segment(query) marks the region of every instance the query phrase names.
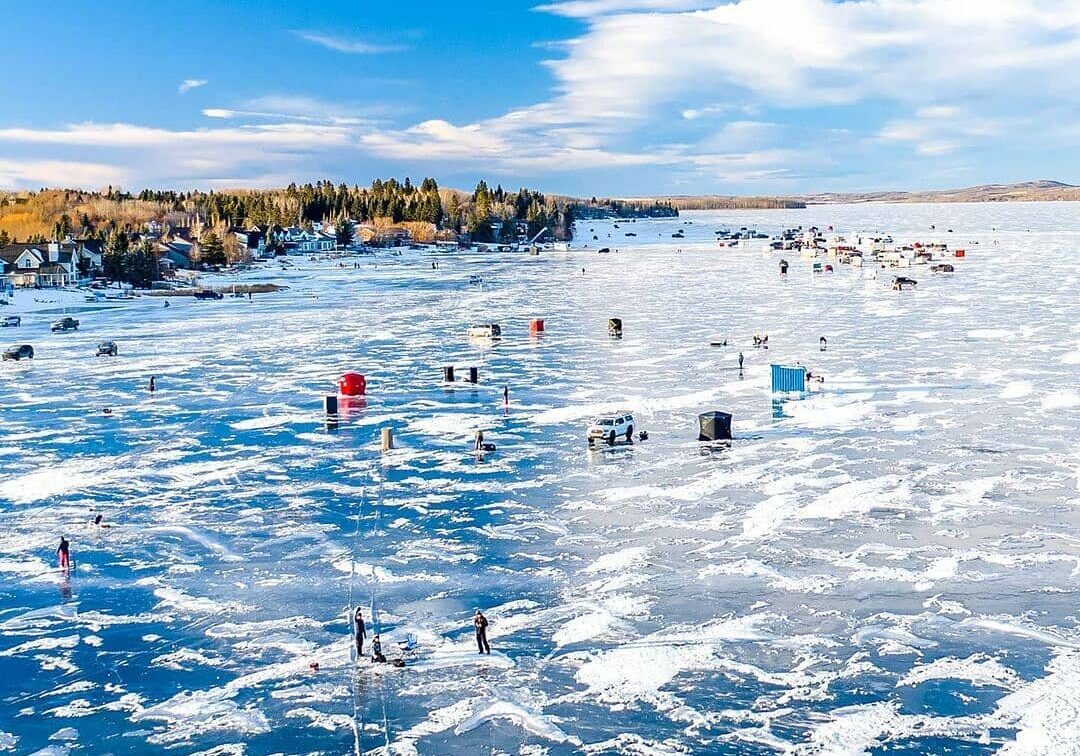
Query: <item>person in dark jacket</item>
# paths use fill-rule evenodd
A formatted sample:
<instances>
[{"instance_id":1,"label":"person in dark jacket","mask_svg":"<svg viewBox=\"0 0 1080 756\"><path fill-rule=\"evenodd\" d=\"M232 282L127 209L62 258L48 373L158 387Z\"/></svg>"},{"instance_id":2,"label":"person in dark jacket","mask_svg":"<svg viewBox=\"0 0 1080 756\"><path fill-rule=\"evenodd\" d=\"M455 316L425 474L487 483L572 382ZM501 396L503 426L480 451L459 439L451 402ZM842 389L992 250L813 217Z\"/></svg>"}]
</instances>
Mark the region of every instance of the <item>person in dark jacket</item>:
<instances>
[{"instance_id":1,"label":"person in dark jacket","mask_svg":"<svg viewBox=\"0 0 1080 756\"><path fill-rule=\"evenodd\" d=\"M59 566L62 570L67 571L70 566L70 542L62 535L56 553L57 553Z\"/></svg>"},{"instance_id":2,"label":"person in dark jacket","mask_svg":"<svg viewBox=\"0 0 1080 756\"><path fill-rule=\"evenodd\" d=\"M476 639L479 653L484 654L490 654L491 652L486 633L487 631L488 621L478 608L474 617L474 626Z\"/></svg>"},{"instance_id":3,"label":"person in dark jacket","mask_svg":"<svg viewBox=\"0 0 1080 756\"><path fill-rule=\"evenodd\" d=\"M739 370L741 371L743 370L744 356L742 352L740 351L738 355L738 360Z\"/></svg>"},{"instance_id":4,"label":"person in dark jacket","mask_svg":"<svg viewBox=\"0 0 1080 756\"><path fill-rule=\"evenodd\" d=\"M827 340L825 336L821 336L819 340L820 351L826 351L827 347Z\"/></svg>"},{"instance_id":5,"label":"person in dark jacket","mask_svg":"<svg viewBox=\"0 0 1080 756\"><path fill-rule=\"evenodd\" d=\"M151 376L149 382L149 392L153 394L156 390L156 383L155 376Z\"/></svg>"},{"instance_id":6,"label":"person in dark jacket","mask_svg":"<svg viewBox=\"0 0 1080 756\"><path fill-rule=\"evenodd\" d=\"M373 636L372 645L372 663L386 663L387 661L386 657L382 654L380 636L377 634Z\"/></svg>"},{"instance_id":7,"label":"person in dark jacket","mask_svg":"<svg viewBox=\"0 0 1080 756\"><path fill-rule=\"evenodd\" d=\"M363 642L366 636L366 630L362 614L361 607L357 606L354 616L355 628L354 626L357 655L359 659L363 654Z\"/></svg>"}]
</instances>

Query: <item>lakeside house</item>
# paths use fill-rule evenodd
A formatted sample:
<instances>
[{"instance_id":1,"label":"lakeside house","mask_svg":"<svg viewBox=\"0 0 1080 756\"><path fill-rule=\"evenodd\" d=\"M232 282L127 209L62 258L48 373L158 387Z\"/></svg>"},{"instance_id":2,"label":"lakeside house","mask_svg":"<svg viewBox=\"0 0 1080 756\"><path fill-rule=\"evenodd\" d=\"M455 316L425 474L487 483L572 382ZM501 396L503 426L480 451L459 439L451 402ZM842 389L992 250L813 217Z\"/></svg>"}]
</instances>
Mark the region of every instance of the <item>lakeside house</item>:
<instances>
[{"instance_id":1,"label":"lakeside house","mask_svg":"<svg viewBox=\"0 0 1080 756\"><path fill-rule=\"evenodd\" d=\"M179 237L175 237L167 241L160 242L154 247L157 255L159 270L163 273L180 269L189 269L194 267L193 259L195 246L193 242Z\"/></svg>"},{"instance_id":2,"label":"lakeside house","mask_svg":"<svg viewBox=\"0 0 1080 756\"><path fill-rule=\"evenodd\" d=\"M321 230L321 223L320 228L309 231L300 228L290 227L286 243L287 249L290 244L295 245L295 250L301 253L328 252L334 250L336 246L336 238L331 234Z\"/></svg>"},{"instance_id":3,"label":"lakeside house","mask_svg":"<svg viewBox=\"0 0 1080 756\"><path fill-rule=\"evenodd\" d=\"M239 250L254 259L262 259L267 256L267 238L266 229L258 226L253 226L247 229L239 228L230 228L229 231L235 239Z\"/></svg>"},{"instance_id":4,"label":"lakeside house","mask_svg":"<svg viewBox=\"0 0 1080 756\"><path fill-rule=\"evenodd\" d=\"M32 243L10 244L0 248L0 263L3 267L2 278L4 282L14 287L53 287L73 285L79 281L81 276L79 263L83 256L81 244L71 243L48 242L46 243ZM88 255L94 255L91 250Z\"/></svg>"}]
</instances>

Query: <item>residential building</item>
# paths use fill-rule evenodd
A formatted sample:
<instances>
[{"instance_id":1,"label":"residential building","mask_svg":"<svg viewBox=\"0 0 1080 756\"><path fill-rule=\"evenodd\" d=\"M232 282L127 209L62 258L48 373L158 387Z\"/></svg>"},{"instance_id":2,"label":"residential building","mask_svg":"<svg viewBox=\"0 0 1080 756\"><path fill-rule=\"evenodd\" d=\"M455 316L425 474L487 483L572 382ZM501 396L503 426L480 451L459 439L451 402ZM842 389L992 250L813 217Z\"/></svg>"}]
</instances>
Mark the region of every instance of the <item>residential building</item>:
<instances>
[{"instance_id":1,"label":"residential building","mask_svg":"<svg viewBox=\"0 0 1080 756\"><path fill-rule=\"evenodd\" d=\"M72 285L78 282L80 278L79 266L80 252L76 244L61 244L54 241L42 244L11 244L0 248L0 262L3 266L2 279L15 287L51 287Z\"/></svg>"}]
</instances>

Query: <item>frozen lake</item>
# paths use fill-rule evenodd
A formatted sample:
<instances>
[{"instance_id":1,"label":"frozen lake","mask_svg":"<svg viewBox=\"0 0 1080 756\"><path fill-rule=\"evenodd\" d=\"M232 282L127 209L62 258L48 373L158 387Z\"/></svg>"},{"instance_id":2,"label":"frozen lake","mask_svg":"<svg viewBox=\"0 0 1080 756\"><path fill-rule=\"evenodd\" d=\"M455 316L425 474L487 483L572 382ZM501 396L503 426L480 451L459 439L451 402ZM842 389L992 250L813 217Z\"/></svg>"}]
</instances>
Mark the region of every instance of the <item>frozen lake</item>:
<instances>
[{"instance_id":1,"label":"frozen lake","mask_svg":"<svg viewBox=\"0 0 1080 756\"><path fill-rule=\"evenodd\" d=\"M298 258L245 277L287 284L286 292L212 302L150 300L83 311L77 333L49 334L53 310L30 313L3 337L35 344L37 359L0 366L0 753L399 754L1080 754L1080 630L1078 626L1080 413L1080 207L1063 204L818 206L807 210L687 213L679 220L578 222L578 250L529 255L414 253L359 259L359 269ZM945 241L968 252L951 277L913 267L917 290L892 292L889 272L847 267L815 277L794 252L786 279L762 242L719 250L713 231L751 225L766 233L815 224L849 236L881 230L901 241ZM348 614L358 603L390 653L410 634L418 644L405 669L353 661ZM583 430L594 412L630 408L648 441L589 452ZM797 361L827 379L805 399L773 404L768 363ZM367 375L368 397L343 405L339 427L327 428L321 402L348 369ZM699 411L733 412L735 443L711 452L696 442ZM489 616L492 656L476 655L470 617L478 606ZM464 331L477 322L500 322L504 336L495 346L469 343ZM480 384L443 384L441 366L479 367ZM59 535L71 538L75 567L68 580L54 568ZM481 460L470 451L476 428L498 449ZM397 450L380 456L379 432L394 427ZM92 356L104 338L119 342L118 358ZM610 340L605 321L621 316L625 338ZM753 333L769 333L771 350L752 349ZM529 338L532 317L545 318L546 334Z\"/></svg>"}]
</instances>

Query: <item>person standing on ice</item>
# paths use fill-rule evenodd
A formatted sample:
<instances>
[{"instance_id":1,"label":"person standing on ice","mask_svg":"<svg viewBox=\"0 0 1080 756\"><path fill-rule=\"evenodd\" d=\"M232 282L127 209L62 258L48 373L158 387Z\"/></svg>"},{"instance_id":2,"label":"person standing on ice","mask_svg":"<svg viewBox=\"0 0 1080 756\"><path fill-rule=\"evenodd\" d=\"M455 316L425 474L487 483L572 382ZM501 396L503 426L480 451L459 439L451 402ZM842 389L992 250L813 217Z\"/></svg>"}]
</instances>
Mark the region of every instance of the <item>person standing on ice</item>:
<instances>
[{"instance_id":1,"label":"person standing on ice","mask_svg":"<svg viewBox=\"0 0 1080 756\"><path fill-rule=\"evenodd\" d=\"M819 340L820 347L820 351L826 351L827 347L827 340L825 336L821 336Z\"/></svg>"},{"instance_id":2,"label":"person standing on ice","mask_svg":"<svg viewBox=\"0 0 1080 756\"><path fill-rule=\"evenodd\" d=\"M477 430L475 436L475 451L483 451L484 443L484 435L482 430Z\"/></svg>"},{"instance_id":3,"label":"person standing on ice","mask_svg":"<svg viewBox=\"0 0 1080 756\"><path fill-rule=\"evenodd\" d=\"M488 621L479 609L477 609L474 618L474 625L476 640L479 654L491 654L490 647L487 638L487 633Z\"/></svg>"},{"instance_id":4,"label":"person standing on ice","mask_svg":"<svg viewBox=\"0 0 1080 756\"><path fill-rule=\"evenodd\" d=\"M361 606L357 606L354 616L354 623L355 639L358 659L363 655L363 642L366 636L366 630L362 614Z\"/></svg>"},{"instance_id":5,"label":"person standing on ice","mask_svg":"<svg viewBox=\"0 0 1080 756\"><path fill-rule=\"evenodd\" d=\"M156 390L156 385L155 376L151 375L149 382L149 392L153 394Z\"/></svg>"},{"instance_id":6,"label":"person standing on ice","mask_svg":"<svg viewBox=\"0 0 1080 756\"><path fill-rule=\"evenodd\" d=\"M503 393L504 407L508 407L509 401L509 393L508 386L504 385Z\"/></svg>"},{"instance_id":7,"label":"person standing on ice","mask_svg":"<svg viewBox=\"0 0 1080 756\"><path fill-rule=\"evenodd\" d=\"M61 536L60 543L57 549L58 563L60 568L66 572L70 567L70 542L63 536Z\"/></svg>"},{"instance_id":8,"label":"person standing on ice","mask_svg":"<svg viewBox=\"0 0 1080 756\"><path fill-rule=\"evenodd\" d=\"M738 362L740 373L743 369L744 359L744 354L740 351L738 355Z\"/></svg>"}]
</instances>

